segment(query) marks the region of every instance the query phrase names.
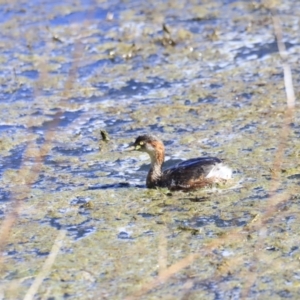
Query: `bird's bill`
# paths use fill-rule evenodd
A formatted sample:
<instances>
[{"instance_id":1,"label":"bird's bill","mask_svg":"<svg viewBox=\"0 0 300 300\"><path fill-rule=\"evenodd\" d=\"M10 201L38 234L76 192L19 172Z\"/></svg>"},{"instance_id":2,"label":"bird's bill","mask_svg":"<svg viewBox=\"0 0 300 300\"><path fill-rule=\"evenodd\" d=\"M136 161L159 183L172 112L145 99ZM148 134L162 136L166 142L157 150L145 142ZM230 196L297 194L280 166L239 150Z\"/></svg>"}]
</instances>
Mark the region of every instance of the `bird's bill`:
<instances>
[{"instance_id":1,"label":"bird's bill","mask_svg":"<svg viewBox=\"0 0 300 300\"><path fill-rule=\"evenodd\" d=\"M138 151L141 147L138 145L130 144L130 145L122 151L126 152L133 151Z\"/></svg>"}]
</instances>

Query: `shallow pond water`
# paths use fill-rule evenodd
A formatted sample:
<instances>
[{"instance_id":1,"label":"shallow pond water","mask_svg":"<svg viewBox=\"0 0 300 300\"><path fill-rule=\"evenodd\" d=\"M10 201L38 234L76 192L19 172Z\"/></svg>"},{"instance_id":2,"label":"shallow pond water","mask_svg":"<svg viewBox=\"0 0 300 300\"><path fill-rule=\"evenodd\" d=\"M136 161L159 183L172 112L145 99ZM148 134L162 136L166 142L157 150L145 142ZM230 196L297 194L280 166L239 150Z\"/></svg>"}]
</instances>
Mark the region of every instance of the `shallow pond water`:
<instances>
[{"instance_id":1,"label":"shallow pond water","mask_svg":"<svg viewBox=\"0 0 300 300\"><path fill-rule=\"evenodd\" d=\"M297 1L165 1L154 2L130 1L67 1L62 2L20 1L13 3L2 1L0 5L1 88L0 153L0 230L1 270L0 299L52 299L266 299L299 298L299 200L300 115L297 109L293 111L292 119L288 120L283 70L274 33L271 9L279 16L296 93L299 97L300 68L299 53L300 48L299 27L300 5ZM165 167L196 156L217 156L227 161L234 171L234 181L228 186L185 193L145 189L145 181L150 161L146 154L122 152L139 134L156 133L164 142L167 148ZM108 142L102 139L101 129L109 134ZM37 278L45 279L37 286L35 282Z\"/></svg>"}]
</instances>

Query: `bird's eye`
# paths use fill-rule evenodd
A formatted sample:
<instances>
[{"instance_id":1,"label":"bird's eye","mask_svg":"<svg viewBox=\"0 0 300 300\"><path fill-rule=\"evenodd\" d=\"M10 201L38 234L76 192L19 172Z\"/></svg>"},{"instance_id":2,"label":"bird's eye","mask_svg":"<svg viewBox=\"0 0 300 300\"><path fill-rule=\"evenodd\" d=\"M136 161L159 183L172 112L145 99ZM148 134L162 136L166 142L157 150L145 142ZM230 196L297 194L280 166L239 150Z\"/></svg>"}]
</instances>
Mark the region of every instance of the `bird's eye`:
<instances>
[{"instance_id":1,"label":"bird's eye","mask_svg":"<svg viewBox=\"0 0 300 300\"><path fill-rule=\"evenodd\" d=\"M139 145L142 146L145 144L142 140L140 143L139 141Z\"/></svg>"}]
</instances>

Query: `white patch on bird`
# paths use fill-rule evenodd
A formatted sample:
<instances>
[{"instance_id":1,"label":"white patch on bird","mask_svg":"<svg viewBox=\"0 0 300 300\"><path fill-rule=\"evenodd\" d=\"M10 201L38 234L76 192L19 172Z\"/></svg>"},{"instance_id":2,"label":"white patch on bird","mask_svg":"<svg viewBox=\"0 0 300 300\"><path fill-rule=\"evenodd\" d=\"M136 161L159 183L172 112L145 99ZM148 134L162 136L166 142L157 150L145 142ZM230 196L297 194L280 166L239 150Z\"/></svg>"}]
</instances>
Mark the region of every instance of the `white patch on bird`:
<instances>
[{"instance_id":1,"label":"white patch on bird","mask_svg":"<svg viewBox=\"0 0 300 300\"><path fill-rule=\"evenodd\" d=\"M212 169L206 177L207 178L213 178L213 177L227 180L232 178L232 170L228 166L221 164L217 164L217 165L212 168Z\"/></svg>"},{"instance_id":2,"label":"white patch on bird","mask_svg":"<svg viewBox=\"0 0 300 300\"><path fill-rule=\"evenodd\" d=\"M150 143L146 143L145 146L144 151L148 153L150 155L154 153L155 153L155 149Z\"/></svg>"}]
</instances>

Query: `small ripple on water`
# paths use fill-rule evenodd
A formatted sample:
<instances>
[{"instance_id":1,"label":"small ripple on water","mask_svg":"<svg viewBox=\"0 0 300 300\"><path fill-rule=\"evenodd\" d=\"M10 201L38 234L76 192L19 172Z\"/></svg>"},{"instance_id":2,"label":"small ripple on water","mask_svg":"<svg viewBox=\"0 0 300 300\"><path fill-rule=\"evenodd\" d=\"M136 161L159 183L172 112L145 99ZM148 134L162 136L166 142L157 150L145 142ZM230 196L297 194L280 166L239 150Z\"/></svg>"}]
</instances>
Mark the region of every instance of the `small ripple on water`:
<instances>
[{"instance_id":1,"label":"small ripple on water","mask_svg":"<svg viewBox=\"0 0 300 300\"><path fill-rule=\"evenodd\" d=\"M100 190L113 189L126 188L130 187L130 184L127 182L120 182L122 183L105 184L101 184L91 185L86 189L89 190Z\"/></svg>"},{"instance_id":2,"label":"small ripple on water","mask_svg":"<svg viewBox=\"0 0 300 300\"><path fill-rule=\"evenodd\" d=\"M245 214L245 215L239 218L234 218L226 220L223 219L218 216L214 215L208 216L195 217L189 220L184 221L183 224L184 227L192 228L196 229L197 228L203 227L213 223L216 226L221 228L230 227L240 227L246 225L249 220L251 219L251 215L249 214Z\"/></svg>"},{"instance_id":3,"label":"small ripple on water","mask_svg":"<svg viewBox=\"0 0 300 300\"><path fill-rule=\"evenodd\" d=\"M277 53L278 51L277 41L274 41L276 42L260 44L262 43L253 44L251 48L246 47L242 47L237 50L237 55L236 53L235 60L240 60L244 61L245 59L247 60L260 59L265 56L270 54ZM287 42L285 44L286 49L288 50L294 46L294 44Z\"/></svg>"},{"instance_id":4,"label":"small ripple on water","mask_svg":"<svg viewBox=\"0 0 300 300\"><path fill-rule=\"evenodd\" d=\"M108 10L97 7L90 11L78 11L70 13L66 15L60 15L56 17L52 18L50 22L51 26L57 26L66 25L74 23L80 23L85 20L90 19L88 20L94 19L105 20ZM108 22L106 22L109 26L113 25Z\"/></svg>"},{"instance_id":5,"label":"small ripple on water","mask_svg":"<svg viewBox=\"0 0 300 300\"><path fill-rule=\"evenodd\" d=\"M130 79L132 80L127 81L126 86L125 86L120 89L110 89L107 94L111 97L117 97L128 98L129 96L136 95L142 95L146 94L151 90L162 88L168 88L172 85L170 83L158 77L152 77L154 78L149 78L148 82L139 82L135 80Z\"/></svg>"},{"instance_id":6,"label":"small ripple on water","mask_svg":"<svg viewBox=\"0 0 300 300\"><path fill-rule=\"evenodd\" d=\"M23 155L26 149L26 145L19 145L8 152L12 153L8 156L2 157L0 161L1 166L1 170L0 173L1 173L7 169L19 169L21 166L23 159Z\"/></svg>"}]
</instances>

